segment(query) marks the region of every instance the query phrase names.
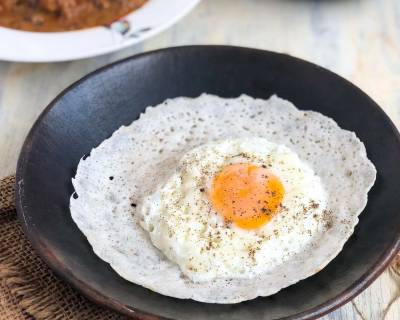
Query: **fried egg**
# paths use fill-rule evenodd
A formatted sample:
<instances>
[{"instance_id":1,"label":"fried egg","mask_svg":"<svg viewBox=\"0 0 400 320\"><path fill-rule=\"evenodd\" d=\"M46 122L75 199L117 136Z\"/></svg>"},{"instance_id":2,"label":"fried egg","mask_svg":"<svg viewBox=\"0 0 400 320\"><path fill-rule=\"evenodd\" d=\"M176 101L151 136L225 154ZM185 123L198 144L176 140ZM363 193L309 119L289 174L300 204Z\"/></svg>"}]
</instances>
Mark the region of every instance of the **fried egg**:
<instances>
[{"instance_id":1,"label":"fried egg","mask_svg":"<svg viewBox=\"0 0 400 320\"><path fill-rule=\"evenodd\" d=\"M179 161L176 172L152 194L144 199L138 211L142 226L149 232L152 243L172 261L178 265L183 274L194 282L238 278L250 279L256 275L274 270L307 248L315 236L325 228L323 215L326 204L325 190L319 178L306 163L302 162L296 154L287 147L269 142L261 138L249 138L245 139L225 140L200 146L186 153Z\"/></svg>"},{"instance_id":2,"label":"fried egg","mask_svg":"<svg viewBox=\"0 0 400 320\"><path fill-rule=\"evenodd\" d=\"M138 120L127 126L122 126L80 161L72 181L75 191L70 200L71 216L92 247L95 254L108 263L123 278L164 295L212 303L235 303L261 296L268 296L321 270L338 254L351 234L367 201L367 195L375 180L376 169L368 158L364 145L353 132L342 129L331 119L317 112L299 110L289 102L275 96L267 100L252 98L244 95L230 99L204 94L196 98L181 97L168 100L155 107L148 107Z\"/></svg>"}]
</instances>

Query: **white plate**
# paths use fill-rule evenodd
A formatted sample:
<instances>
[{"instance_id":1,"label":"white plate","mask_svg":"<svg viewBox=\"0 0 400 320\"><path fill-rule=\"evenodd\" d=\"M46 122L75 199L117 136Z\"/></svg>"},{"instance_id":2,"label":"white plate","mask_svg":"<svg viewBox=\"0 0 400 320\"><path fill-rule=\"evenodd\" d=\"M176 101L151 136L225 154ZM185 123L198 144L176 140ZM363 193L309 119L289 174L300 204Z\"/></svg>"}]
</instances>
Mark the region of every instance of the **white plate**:
<instances>
[{"instance_id":1,"label":"white plate","mask_svg":"<svg viewBox=\"0 0 400 320\"><path fill-rule=\"evenodd\" d=\"M98 27L77 31L44 33L38 32L31 32L21 31L0 27L0 60L27 62L50 62L71 60L90 57L107 53L138 43L164 30L180 19L192 9L201 0L149 0L143 7L133 12L120 20L115 22L109 27Z\"/></svg>"}]
</instances>

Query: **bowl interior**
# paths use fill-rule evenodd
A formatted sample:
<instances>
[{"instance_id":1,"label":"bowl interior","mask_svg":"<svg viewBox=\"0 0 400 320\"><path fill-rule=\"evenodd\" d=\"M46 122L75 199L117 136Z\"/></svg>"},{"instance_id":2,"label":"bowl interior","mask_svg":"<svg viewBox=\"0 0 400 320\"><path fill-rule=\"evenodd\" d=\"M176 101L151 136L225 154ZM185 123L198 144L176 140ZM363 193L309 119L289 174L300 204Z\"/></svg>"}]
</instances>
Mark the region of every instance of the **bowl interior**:
<instances>
[{"instance_id":1,"label":"bowl interior","mask_svg":"<svg viewBox=\"0 0 400 320\"><path fill-rule=\"evenodd\" d=\"M202 46L175 48L158 51L122 61L92 74L67 89L46 109L29 134L21 153L17 174L18 187L17 198L18 211L26 233L39 253L56 272L91 298L125 313L138 315L151 314L162 317L182 319L275 319L289 317L305 319L321 315L345 302L365 287L382 270L399 247L400 205L398 198L400 191L400 141L397 131L382 110L367 96L348 82L330 72L309 63L284 55L243 48ZM275 93L293 102L298 108L315 110L335 119L342 128L354 131L365 144L370 158L378 170L377 180L369 195L367 207L362 213L354 234L337 257L319 273L271 296L233 305L204 304L189 300L180 300L159 295L122 279L109 266L95 255L86 239L71 219L69 208L69 198L73 191L71 180L80 158L108 137L122 125L127 125L137 118L147 105L155 105L166 99L181 96L195 97L204 92L233 98L243 93L264 99Z\"/></svg>"}]
</instances>

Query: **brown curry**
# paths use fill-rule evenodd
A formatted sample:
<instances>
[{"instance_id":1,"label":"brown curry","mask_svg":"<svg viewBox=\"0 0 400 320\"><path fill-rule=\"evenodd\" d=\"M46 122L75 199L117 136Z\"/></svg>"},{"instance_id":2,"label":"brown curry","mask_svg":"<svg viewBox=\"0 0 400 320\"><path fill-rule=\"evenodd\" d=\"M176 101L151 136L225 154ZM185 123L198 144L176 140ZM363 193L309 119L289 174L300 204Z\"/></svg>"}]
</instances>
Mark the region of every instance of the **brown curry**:
<instances>
[{"instance_id":1,"label":"brown curry","mask_svg":"<svg viewBox=\"0 0 400 320\"><path fill-rule=\"evenodd\" d=\"M0 26L28 31L47 32L75 30L109 24L143 5L148 0L0 0Z\"/></svg>"}]
</instances>

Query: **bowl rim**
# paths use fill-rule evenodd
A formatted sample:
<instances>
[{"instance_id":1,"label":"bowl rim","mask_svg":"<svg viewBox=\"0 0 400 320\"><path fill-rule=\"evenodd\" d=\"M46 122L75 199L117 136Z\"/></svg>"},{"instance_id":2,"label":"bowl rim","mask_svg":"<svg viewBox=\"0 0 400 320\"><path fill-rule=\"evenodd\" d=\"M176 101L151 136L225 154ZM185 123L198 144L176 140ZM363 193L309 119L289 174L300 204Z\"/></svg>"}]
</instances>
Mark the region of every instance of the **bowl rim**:
<instances>
[{"instance_id":1,"label":"bowl rim","mask_svg":"<svg viewBox=\"0 0 400 320\"><path fill-rule=\"evenodd\" d=\"M159 316L123 304L110 298L86 284L69 272L62 272L62 263L55 258L46 248L40 237L34 237L26 221L23 202L24 192L23 179L26 168L27 158L32 148L32 141L42 120L65 94L77 87L88 79L116 66L134 60L166 52L204 49L213 50L217 49L236 50L249 53L255 53L284 56L297 62L306 64L330 74L330 76L344 82L351 87L363 93L370 102L374 104L393 131L400 145L400 134L396 127L387 114L370 97L354 84L333 72L308 61L287 54L246 47L223 45L190 45L188 46L176 46L140 53L106 65L90 73L73 83L63 90L50 102L37 119L28 134L22 146L17 165L15 192L15 199L17 214L24 233L37 253L45 262L55 274L89 299L100 305L106 306L120 313L130 316L134 316L140 319L159 319L172 320L172 319ZM335 297L321 304L298 313L285 317L275 320L306 320L317 319L339 308L354 298L370 285L381 274L400 251L400 231L397 237L363 275L356 281Z\"/></svg>"}]
</instances>

